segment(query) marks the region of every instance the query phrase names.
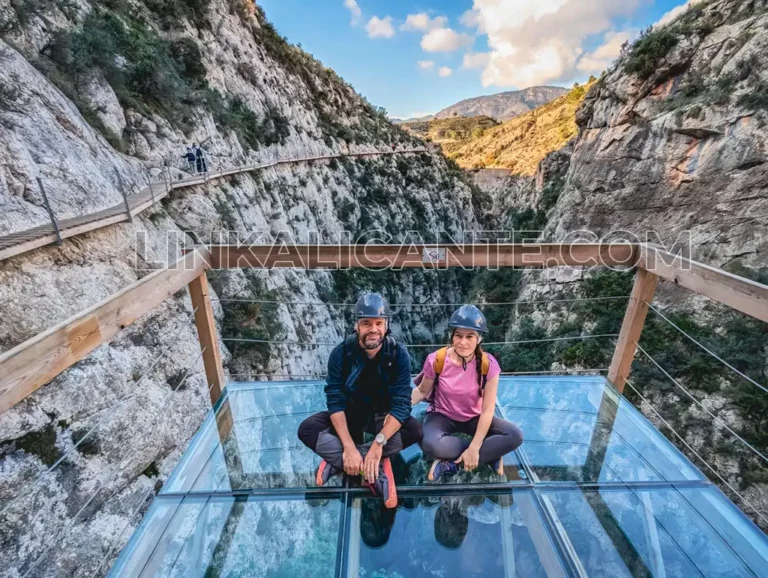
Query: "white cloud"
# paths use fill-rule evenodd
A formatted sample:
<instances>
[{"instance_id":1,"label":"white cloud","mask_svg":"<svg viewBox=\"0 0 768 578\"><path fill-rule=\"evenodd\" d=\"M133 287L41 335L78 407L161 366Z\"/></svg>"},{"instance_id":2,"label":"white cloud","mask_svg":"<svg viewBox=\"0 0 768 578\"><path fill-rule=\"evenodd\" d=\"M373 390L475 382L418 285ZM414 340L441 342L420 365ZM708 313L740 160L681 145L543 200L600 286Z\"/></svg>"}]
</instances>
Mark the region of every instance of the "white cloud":
<instances>
[{"instance_id":1,"label":"white cloud","mask_svg":"<svg viewBox=\"0 0 768 578\"><path fill-rule=\"evenodd\" d=\"M382 19L381 19L374 15L369 21L366 26L366 30L368 34L369 38L392 38L395 34L395 30L392 23L392 17L388 16Z\"/></svg>"},{"instance_id":2,"label":"white cloud","mask_svg":"<svg viewBox=\"0 0 768 578\"><path fill-rule=\"evenodd\" d=\"M453 73L452 69L448 67L441 67L438 72L439 77L448 77L452 75Z\"/></svg>"},{"instance_id":3,"label":"white cloud","mask_svg":"<svg viewBox=\"0 0 768 578\"><path fill-rule=\"evenodd\" d=\"M675 7L663 15L654 27L662 27L672 22L688 10L692 6L704 1L702 0L688 0L686 3Z\"/></svg>"},{"instance_id":4,"label":"white cloud","mask_svg":"<svg viewBox=\"0 0 768 578\"><path fill-rule=\"evenodd\" d=\"M353 27L359 24L362 16L362 12L356 0L344 0L344 6L350 11L351 15L351 21L350 23Z\"/></svg>"},{"instance_id":5,"label":"white cloud","mask_svg":"<svg viewBox=\"0 0 768 578\"><path fill-rule=\"evenodd\" d=\"M427 13L419 13L417 14L409 14L406 19L406 22L399 28L404 31L428 31L437 28L444 28L448 21L447 17L439 16L431 19Z\"/></svg>"},{"instance_id":6,"label":"white cloud","mask_svg":"<svg viewBox=\"0 0 768 578\"><path fill-rule=\"evenodd\" d=\"M463 58L463 68L467 69L484 68L487 66L490 60L490 53L475 53L470 51L465 54Z\"/></svg>"},{"instance_id":7,"label":"white cloud","mask_svg":"<svg viewBox=\"0 0 768 578\"><path fill-rule=\"evenodd\" d=\"M577 66L578 70L585 73L599 73L609 68L619 55L623 44L632 40L638 33L634 30L626 30L618 32L612 31L605 34L602 45L593 51L585 54L579 60Z\"/></svg>"},{"instance_id":8,"label":"white cloud","mask_svg":"<svg viewBox=\"0 0 768 578\"><path fill-rule=\"evenodd\" d=\"M463 13L459 20L462 25L467 28L476 28L480 25L479 14L476 9L469 9Z\"/></svg>"},{"instance_id":9,"label":"white cloud","mask_svg":"<svg viewBox=\"0 0 768 578\"><path fill-rule=\"evenodd\" d=\"M457 32L449 28L436 28L429 31L421 40L421 48L427 52L451 52L472 44L473 40L469 35Z\"/></svg>"},{"instance_id":10,"label":"white cloud","mask_svg":"<svg viewBox=\"0 0 768 578\"><path fill-rule=\"evenodd\" d=\"M483 86L515 87L519 88L555 82L567 82L581 75L577 65L584 54L584 43L588 37L598 34L605 34L612 29L614 20L630 17L646 0L535 0L474 0L474 8L478 17L478 28L487 35L490 55L482 74Z\"/></svg>"},{"instance_id":11,"label":"white cloud","mask_svg":"<svg viewBox=\"0 0 768 578\"><path fill-rule=\"evenodd\" d=\"M418 63L418 67L422 70L430 70L434 68L434 61L419 61Z\"/></svg>"}]
</instances>

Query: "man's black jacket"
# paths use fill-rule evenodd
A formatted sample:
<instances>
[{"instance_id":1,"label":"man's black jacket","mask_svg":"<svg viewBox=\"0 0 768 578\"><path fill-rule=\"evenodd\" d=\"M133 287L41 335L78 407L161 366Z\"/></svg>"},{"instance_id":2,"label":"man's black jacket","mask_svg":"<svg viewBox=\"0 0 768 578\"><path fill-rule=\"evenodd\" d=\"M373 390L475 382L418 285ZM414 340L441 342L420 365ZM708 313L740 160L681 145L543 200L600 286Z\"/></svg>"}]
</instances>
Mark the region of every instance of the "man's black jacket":
<instances>
[{"instance_id":1,"label":"man's black jacket","mask_svg":"<svg viewBox=\"0 0 768 578\"><path fill-rule=\"evenodd\" d=\"M368 391L378 391L380 395L389 398L390 414L402 424L411 414L411 392L410 357L405 347L398 343L390 336L385 339L381 350L376 358L378 362L378 376L381 381L377 384L366 384L365 389L357 382L363 372L368 356L358 343L356 335L334 348L329 358L327 381L325 388L328 410L331 414L344 411L350 402L364 406L373 405L373 401L368 396Z\"/></svg>"}]
</instances>

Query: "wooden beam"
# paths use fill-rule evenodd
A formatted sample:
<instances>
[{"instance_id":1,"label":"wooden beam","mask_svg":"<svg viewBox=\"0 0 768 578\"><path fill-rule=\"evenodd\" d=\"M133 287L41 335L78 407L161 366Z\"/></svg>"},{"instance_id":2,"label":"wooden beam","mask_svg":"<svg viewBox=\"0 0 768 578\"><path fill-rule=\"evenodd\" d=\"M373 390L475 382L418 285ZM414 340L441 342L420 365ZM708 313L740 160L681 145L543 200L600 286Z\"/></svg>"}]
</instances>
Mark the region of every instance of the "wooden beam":
<instances>
[{"instance_id":1,"label":"wooden beam","mask_svg":"<svg viewBox=\"0 0 768 578\"><path fill-rule=\"evenodd\" d=\"M289 243L269 245L216 245L210 246L212 268L278 268L327 269L357 267L398 269L420 267L426 268L467 267L498 267L613 266L634 266L637 256L637 246L625 243L609 244L459 244L343 245L300 245ZM427 252L437 252L440 256L432 262L424 259Z\"/></svg>"},{"instance_id":2,"label":"wooden beam","mask_svg":"<svg viewBox=\"0 0 768 578\"><path fill-rule=\"evenodd\" d=\"M638 266L660 277L673 282L755 318L768 322L768 286L734 275L723 270L708 266L648 245L640 245Z\"/></svg>"},{"instance_id":3,"label":"wooden beam","mask_svg":"<svg viewBox=\"0 0 768 578\"><path fill-rule=\"evenodd\" d=\"M187 285L208 267L208 255L206 249L198 249L189 253L170 267L157 271L101 302L10 350L0 356L0 415L94 350L156 306Z\"/></svg>"},{"instance_id":4,"label":"wooden beam","mask_svg":"<svg viewBox=\"0 0 768 578\"><path fill-rule=\"evenodd\" d=\"M209 286L206 273L204 271L189 284L189 290L195 314L195 321L198 333L207 380L207 384L210 388L210 396L212 405L217 402L225 386L222 363L216 329L216 325L209 293Z\"/></svg>"},{"instance_id":5,"label":"wooden beam","mask_svg":"<svg viewBox=\"0 0 768 578\"><path fill-rule=\"evenodd\" d=\"M656 275L644 269L638 269L636 275L630 299L628 304L611 365L609 370L607 379L616 387L619 392L623 392L624 386L630 371L636 350L636 344L640 337L648 310L648 304L652 301L658 280Z\"/></svg>"}]
</instances>

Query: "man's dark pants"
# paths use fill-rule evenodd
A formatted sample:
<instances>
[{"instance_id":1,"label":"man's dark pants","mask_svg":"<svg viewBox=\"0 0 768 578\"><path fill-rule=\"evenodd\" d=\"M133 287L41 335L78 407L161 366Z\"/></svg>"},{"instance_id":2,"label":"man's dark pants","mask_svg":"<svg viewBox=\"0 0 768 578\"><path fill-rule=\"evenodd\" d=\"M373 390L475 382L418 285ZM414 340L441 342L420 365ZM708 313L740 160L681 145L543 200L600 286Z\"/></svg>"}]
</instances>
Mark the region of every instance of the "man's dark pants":
<instances>
[{"instance_id":1,"label":"man's dark pants","mask_svg":"<svg viewBox=\"0 0 768 578\"><path fill-rule=\"evenodd\" d=\"M339 469L343 469L343 446L332 425L329 412L325 411L312 415L303 421L298 430L298 436L301 441L330 464ZM360 453L364 458L373 442L364 444L364 433L376 434L382 429L387 413L374 414L370 409L348 406L345 412L349 432ZM403 423L401 429L391 437L383 448L382 457L391 457L413 444L419 442L422 436L421 423L410 415L407 420Z\"/></svg>"}]
</instances>

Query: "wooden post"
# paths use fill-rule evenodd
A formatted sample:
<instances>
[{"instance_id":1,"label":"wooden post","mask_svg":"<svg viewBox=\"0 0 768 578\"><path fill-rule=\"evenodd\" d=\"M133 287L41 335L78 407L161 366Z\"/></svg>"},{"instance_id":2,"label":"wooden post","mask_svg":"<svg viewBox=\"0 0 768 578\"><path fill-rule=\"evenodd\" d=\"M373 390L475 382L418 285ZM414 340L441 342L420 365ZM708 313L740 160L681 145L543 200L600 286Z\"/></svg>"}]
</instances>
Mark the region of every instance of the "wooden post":
<instances>
[{"instance_id":1,"label":"wooden post","mask_svg":"<svg viewBox=\"0 0 768 578\"><path fill-rule=\"evenodd\" d=\"M204 348L203 359L208 384L211 388L210 393L211 401L214 405L221 395L224 387L224 377L216 330L215 320L209 294L209 287L206 274L204 272L189 284L189 290L193 306L196 310L195 315L195 321L199 337L201 348Z\"/></svg>"},{"instance_id":2,"label":"wooden post","mask_svg":"<svg viewBox=\"0 0 768 578\"><path fill-rule=\"evenodd\" d=\"M648 304L652 301L658 280L656 275L644 269L638 269L636 274L632 292L627 308L610 368L608 374L608 381L612 383L619 392L623 393L624 385L629 374L636 350L636 344L639 340L648 310Z\"/></svg>"}]
</instances>

